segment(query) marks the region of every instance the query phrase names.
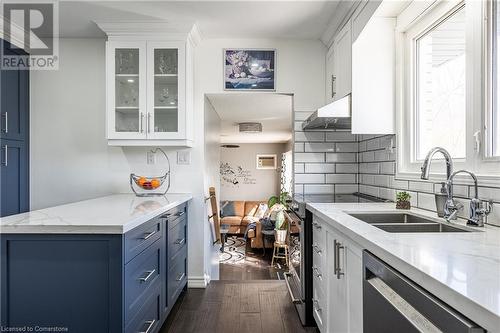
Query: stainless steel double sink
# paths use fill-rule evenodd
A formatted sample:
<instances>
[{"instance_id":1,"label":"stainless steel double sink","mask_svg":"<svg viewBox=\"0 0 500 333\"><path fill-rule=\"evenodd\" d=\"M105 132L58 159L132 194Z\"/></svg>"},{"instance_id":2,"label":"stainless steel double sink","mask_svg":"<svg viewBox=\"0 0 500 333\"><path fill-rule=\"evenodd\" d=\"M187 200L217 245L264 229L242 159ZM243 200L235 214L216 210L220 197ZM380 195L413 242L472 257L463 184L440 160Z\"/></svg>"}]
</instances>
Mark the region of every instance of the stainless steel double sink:
<instances>
[{"instance_id":1,"label":"stainless steel double sink","mask_svg":"<svg viewBox=\"0 0 500 333\"><path fill-rule=\"evenodd\" d=\"M431 219L407 213L354 213L349 215L374 226L387 232L394 233L431 233L454 232L470 232L475 230L442 223L436 221Z\"/></svg>"}]
</instances>

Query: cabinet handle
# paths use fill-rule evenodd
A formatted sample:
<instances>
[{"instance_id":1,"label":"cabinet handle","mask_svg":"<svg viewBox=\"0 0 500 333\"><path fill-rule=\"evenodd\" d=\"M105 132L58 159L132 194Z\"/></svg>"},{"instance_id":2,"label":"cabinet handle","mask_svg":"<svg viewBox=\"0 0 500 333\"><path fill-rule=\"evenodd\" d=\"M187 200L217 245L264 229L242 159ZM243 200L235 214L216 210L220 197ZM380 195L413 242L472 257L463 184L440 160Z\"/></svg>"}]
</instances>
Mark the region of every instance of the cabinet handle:
<instances>
[{"instance_id":1,"label":"cabinet handle","mask_svg":"<svg viewBox=\"0 0 500 333\"><path fill-rule=\"evenodd\" d=\"M1 130L5 133L8 133L8 112L5 112L3 115L3 116L5 119L5 126L3 130Z\"/></svg>"},{"instance_id":2,"label":"cabinet handle","mask_svg":"<svg viewBox=\"0 0 500 333\"><path fill-rule=\"evenodd\" d=\"M154 231L149 233L145 233L143 237L139 239L145 240L149 239L151 237L155 234L156 234L157 231L156 230Z\"/></svg>"},{"instance_id":3,"label":"cabinet handle","mask_svg":"<svg viewBox=\"0 0 500 333\"><path fill-rule=\"evenodd\" d=\"M320 224L317 222L313 222L313 226L317 229L321 229L322 228Z\"/></svg>"},{"instance_id":4,"label":"cabinet handle","mask_svg":"<svg viewBox=\"0 0 500 333\"><path fill-rule=\"evenodd\" d=\"M149 133L151 132L150 121L151 117L151 113L148 113L147 116L147 132Z\"/></svg>"},{"instance_id":5,"label":"cabinet handle","mask_svg":"<svg viewBox=\"0 0 500 333\"><path fill-rule=\"evenodd\" d=\"M332 84L331 97L334 98L336 94L336 76L334 75L332 75L331 80L332 80Z\"/></svg>"},{"instance_id":6,"label":"cabinet handle","mask_svg":"<svg viewBox=\"0 0 500 333\"><path fill-rule=\"evenodd\" d=\"M148 326L146 330L144 331L138 333L149 333L151 332L154 325L156 321L153 319L154 320L145 321L145 324L149 325Z\"/></svg>"},{"instance_id":7,"label":"cabinet handle","mask_svg":"<svg viewBox=\"0 0 500 333\"><path fill-rule=\"evenodd\" d=\"M147 282L153 275L156 271L154 268L152 271L148 271L144 273L147 274L143 277L142 277L138 279L142 282L141 283Z\"/></svg>"},{"instance_id":8,"label":"cabinet handle","mask_svg":"<svg viewBox=\"0 0 500 333\"><path fill-rule=\"evenodd\" d=\"M143 127L143 121L144 115L141 111L140 116L140 132L142 133L144 132Z\"/></svg>"},{"instance_id":9,"label":"cabinet handle","mask_svg":"<svg viewBox=\"0 0 500 333\"><path fill-rule=\"evenodd\" d=\"M2 163L3 166L8 166L8 146L6 145L3 146L4 152L4 161Z\"/></svg>"},{"instance_id":10,"label":"cabinet handle","mask_svg":"<svg viewBox=\"0 0 500 333\"><path fill-rule=\"evenodd\" d=\"M186 213L183 211L179 212L175 215L178 217L182 216Z\"/></svg>"},{"instance_id":11,"label":"cabinet handle","mask_svg":"<svg viewBox=\"0 0 500 333\"><path fill-rule=\"evenodd\" d=\"M176 281L180 281L185 277L185 273L184 272L181 274L176 279Z\"/></svg>"},{"instance_id":12,"label":"cabinet handle","mask_svg":"<svg viewBox=\"0 0 500 333\"><path fill-rule=\"evenodd\" d=\"M343 274L344 276L344 274L341 269L340 264L340 249L344 249L344 246L340 245L342 244L336 240L334 240L334 272L336 275L338 280L339 279L340 279Z\"/></svg>"},{"instance_id":13,"label":"cabinet handle","mask_svg":"<svg viewBox=\"0 0 500 333\"><path fill-rule=\"evenodd\" d=\"M322 279L322 274L320 272L318 267L314 266L313 265L313 270L316 274L316 277Z\"/></svg>"},{"instance_id":14,"label":"cabinet handle","mask_svg":"<svg viewBox=\"0 0 500 333\"><path fill-rule=\"evenodd\" d=\"M181 245L185 243L185 238L181 238L183 239L177 239L174 243L174 244L179 245Z\"/></svg>"},{"instance_id":15,"label":"cabinet handle","mask_svg":"<svg viewBox=\"0 0 500 333\"><path fill-rule=\"evenodd\" d=\"M321 312L322 310L319 306L319 301L317 299L313 299L313 305L316 310L316 311Z\"/></svg>"},{"instance_id":16,"label":"cabinet handle","mask_svg":"<svg viewBox=\"0 0 500 333\"><path fill-rule=\"evenodd\" d=\"M317 254L321 254L322 252L322 251L318 245L313 245L313 248Z\"/></svg>"}]
</instances>

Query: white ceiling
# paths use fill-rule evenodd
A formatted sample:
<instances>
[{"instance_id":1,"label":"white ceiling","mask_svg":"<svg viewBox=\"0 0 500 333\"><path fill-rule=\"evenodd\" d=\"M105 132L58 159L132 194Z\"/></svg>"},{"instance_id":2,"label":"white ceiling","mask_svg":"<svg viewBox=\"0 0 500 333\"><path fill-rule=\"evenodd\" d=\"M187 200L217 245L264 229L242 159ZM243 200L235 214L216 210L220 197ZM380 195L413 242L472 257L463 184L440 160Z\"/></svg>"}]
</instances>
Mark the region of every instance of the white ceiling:
<instances>
[{"instance_id":1,"label":"white ceiling","mask_svg":"<svg viewBox=\"0 0 500 333\"><path fill-rule=\"evenodd\" d=\"M207 97L221 119L221 143L283 143L292 139L292 96L283 94L259 93L226 93L224 94L207 94ZM258 122L262 123L263 131L260 133L240 133L238 129L238 123L242 122Z\"/></svg>"},{"instance_id":2,"label":"white ceiling","mask_svg":"<svg viewBox=\"0 0 500 333\"><path fill-rule=\"evenodd\" d=\"M65 0L60 2L60 36L65 37L105 37L93 22L134 21L159 21L191 23L196 23L202 34L207 37L216 38L286 38L319 39L328 26L339 2L328 0L297 1L170 1L72 1Z\"/></svg>"}]
</instances>

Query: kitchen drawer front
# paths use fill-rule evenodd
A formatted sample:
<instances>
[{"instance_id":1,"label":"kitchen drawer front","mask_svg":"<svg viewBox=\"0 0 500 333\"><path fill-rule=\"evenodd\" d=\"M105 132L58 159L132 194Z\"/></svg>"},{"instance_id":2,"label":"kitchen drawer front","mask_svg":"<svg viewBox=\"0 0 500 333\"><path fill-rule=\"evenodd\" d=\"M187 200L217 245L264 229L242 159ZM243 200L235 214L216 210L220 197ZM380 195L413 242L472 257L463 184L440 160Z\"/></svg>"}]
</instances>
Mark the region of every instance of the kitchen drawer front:
<instances>
[{"instance_id":1,"label":"kitchen drawer front","mask_svg":"<svg viewBox=\"0 0 500 333\"><path fill-rule=\"evenodd\" d=\"M187 279L187 247L183 247L185 248L181 250L174 256L174 260L168 268L167 294L167 298L168 306L171 308L175 302L178 296L184 287L186 283Z\"/></svg>"},{"instance_id":2,"label":"kitchen drawer front","mask_svg":"<svg viewBox=\"0 0 500 333\"><path fill-rule=\"evenodd\" d=\"M315 319L317 325L320 332L327 333L327 325L328 311L326 303L327 298L322 289L315 286L313 289L313 316Z\"/></svg>"},{"instance_id":3,"label":"kitchen drawer front","mask_svg":"<svg viewBox=\"0 0 500 333\"><path fill-rule=\"evenodd\" d=\"M151 333L158 332L161 326L160 305L160 299L161 289L159 283L158 286L154 288L154 292L145 300L142 307L137 314L126 327L125 333Z\"/></svg>"},{"instance_id":4,"label":"kitchen drawer front","mask_svg":"<svg viewBox=\"0 0 500 333\"><path fill-rule=\"evenodd\" d=\"M128 262L152 244L157 240L162 237L162 231L163 225L161 217L157 217L137 227L130 231L125 234L124 247L124 254L125 262Z\"/></svg>"},{"instance_id":5,"label":"kitchen drawer front","mask_svg":"<svg viewBox=\"0 0 500 333\"><path fill-rule=\"evenodd\" d=\"M173 259L176 255L178 251L185 247L187 240L187 219L184 217L179 220L173 228L168 230L168 251L167 251L169 258L169 265Z\"/></svg>"},{"instance_id":6,"label":"kitchen drawer front","mask_svg":"<svg viewBox=\"0 0 500 333\"><path fill-rule=\"evenodd\" d=\"M176 226L176 224L180 222L179 218L188 216L187 215L187 206L186 204L182 204L170 210L164 214L163 213L162 218L166 219L167 223L167 228L170 229Z\"/></svg>"},{"instance_id":7,"label":"kitchen drawer front","mask_svg":"<svg viewBox=\"0 0 500 333\"><path fill-rule=\"evenodd\" d=\"M152 290L159 284L161 285L161 277L160 268L162 240L158 240L128 263L125 267L125 288L124 293L125 321L127 322L138 312L144 302L144 299L148 297Z\"/></svg>"}]
</instances>

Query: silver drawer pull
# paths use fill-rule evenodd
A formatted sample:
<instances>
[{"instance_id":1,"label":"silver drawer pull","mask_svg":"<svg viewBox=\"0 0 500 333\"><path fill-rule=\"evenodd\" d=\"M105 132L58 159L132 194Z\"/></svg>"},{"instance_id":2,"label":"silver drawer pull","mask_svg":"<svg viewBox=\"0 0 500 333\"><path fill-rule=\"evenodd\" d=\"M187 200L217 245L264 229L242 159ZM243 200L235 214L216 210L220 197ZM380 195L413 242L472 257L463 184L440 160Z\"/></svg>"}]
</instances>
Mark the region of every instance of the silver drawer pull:
<instances>
[{"instance_id":1,"label":"silver drawer pull","mask_svg":"<svg viewBox=\"0 0 500 333\"><path fill-rule=\"evenodd\" d=\"M322 310L319 305L319 301L317 299L313 299L313 305L316 311L321 312Z\"/></svg>"},{"instance_id":2,"label":"silver drawer pull","mask_svg":"<svg viewBox=\"0 0 500 333\"><path fill-rule=\"evenodd\" d=\"M185 243L185 238L181 238L183 239L177 239L174 243L174 244L179 245L181 245Z\"/></svg>"},{"instance_id":3,"label":"silver drawer pull","mask_svg":"<svg viewBox=\"0 0 500 333\"><path fill-rule=\"evenodd\" d=\"M185 273L184 272L181 274L176 279L176 281L180 281L185 277Z\"/></svg>"},{"instance_id":4,"label":"silver drawer pull","mask_svg":"<svg viewBox=\"0 0 500 333\"><path fill-rule=\"evenodd\" d=\"M144 331L138 332L141 333L149 333L151 332L154 325L156 321L157 320L147 320L149 321L145 321L145 324L149 325L148 326L146 330Z\"/></svg>"},{"instance_id":5,"label":"silver drawer pull","mask_svg":"<svg viewBox=\"0 0 500 333\"><path fill-rule=\"evenodd\" d=\"M146 240L153 236L153 235L157 233L156 229L155 231L149 233L145 233L143 237L140 239L145 240Z\"/></svg>"},{"instance_id":6,"label":"silver drawer pull","mask_svg":"<svg viewBox=\"0 0 500 333\"><path fill-rule=\"evenodd\" d=\"M4 150L4 160L1 164L4 166L8 166L8 146L6 145L5 144L3 148Z\"/></svg>"},{"instance_id":7,"label":"silver drawer pull","mask_svg":"<svg viewBox=\"0 0 500 333\"><path fill-rule=\"evenodd\" d=\"M317 254L321 254L322 252L321 248L317 245L313 245L313 248Z\"/></svg>"},{"instance_id":8,"label":"silver drawer pull","mask_svg":"<svg viewBox=\"0 0 500 333\"><path fill-rule=\"evenodd\" d=\"M8 112L5 112L3 116L5 119L5 126L3 130L4 133L8 133Z\"/></svg>"},{"instance_id":9,"label":"silver drawer pull","mask_svg":"<svg viewBox=\"0 0 500 333\"><path fill-rule=\"evenodd\" d=\"M320 224L317 222L313 222L313 226L317 229L321 229L322 228Z\"/></svg>"},{"instance_id":10,"label":"silver drawer pull","mask_svg":"<svg viewBox=\"0 0 500 333\"><path fill-rule=\"evenodd\" d=\"M185 215L184 214L186 213L183 211L180 212L175 215L178 217Z\"/></svg>"},{"instance_id":11,"label":"silver drawer pull","mask_svg":"<svg viewBox=\"0 0 500 333\"><path fill-rule=\"evenodd\" d=\"M313 270L316 274L316 277L320 279L322 279L322 275L319 270L318 267L313 266Z\"/></svg>"},{"instance_id":12,"label":"silver drawer pull","mask_svg":"<svg viewBox=\"0 0 500 333\"><path fill-rule=\"evenodd\" d=\"M139 281L141 281L141 283L147 282L153 275L156 271L154 268L152 271L147 271L145 276L140 278L139 277Z\"/></svg>"}]
</instances>

